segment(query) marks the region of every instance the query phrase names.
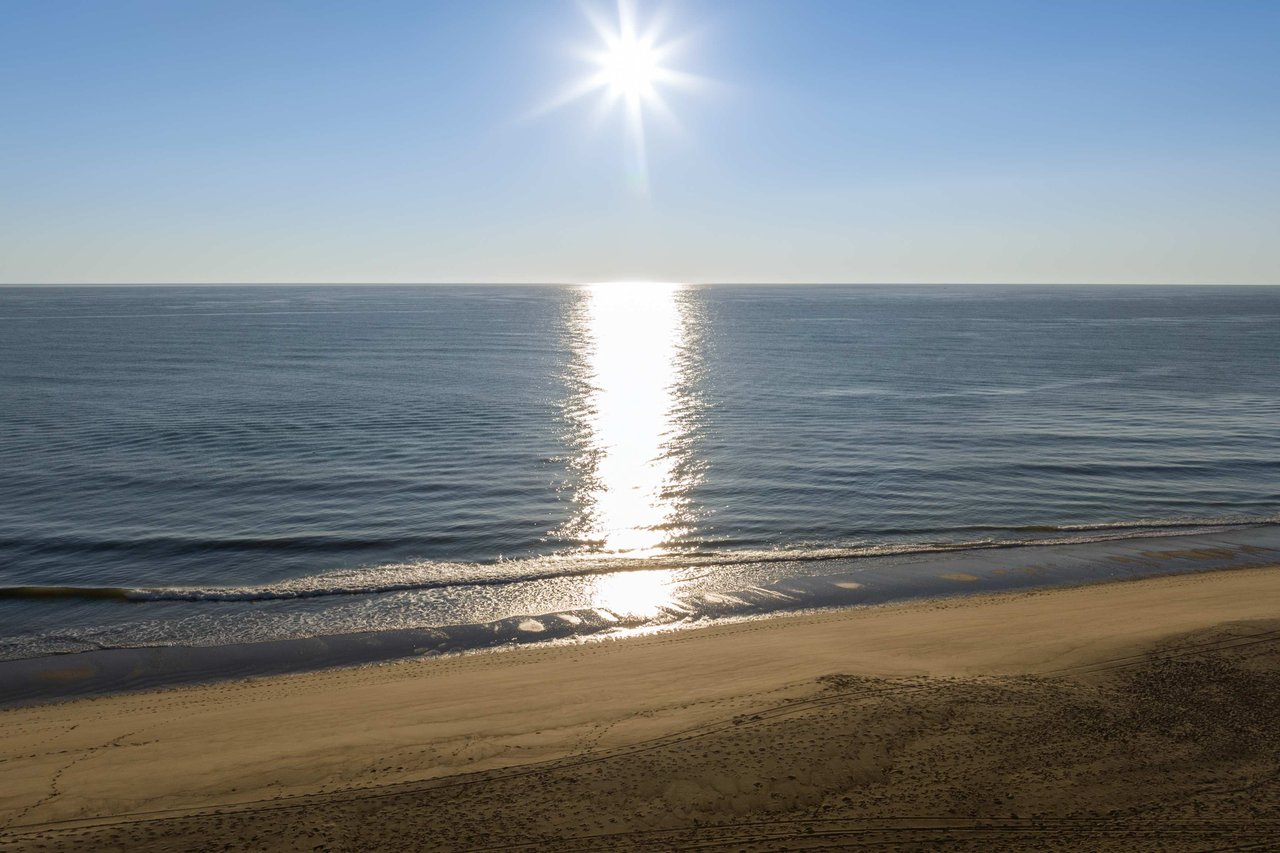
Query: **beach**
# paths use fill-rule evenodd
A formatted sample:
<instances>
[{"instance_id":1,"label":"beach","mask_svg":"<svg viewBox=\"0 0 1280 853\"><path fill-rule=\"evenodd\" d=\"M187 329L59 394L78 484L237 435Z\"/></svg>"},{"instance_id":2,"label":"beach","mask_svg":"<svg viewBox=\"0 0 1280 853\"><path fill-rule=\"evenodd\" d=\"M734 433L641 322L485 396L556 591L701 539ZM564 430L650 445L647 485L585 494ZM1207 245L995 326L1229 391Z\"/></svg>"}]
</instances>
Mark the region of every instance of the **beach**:
<instances>
[{"instance_id":1,"label":"beach","mask_svg":"<svg viewBox=\"0 0 1280 853\"><path fill-rule=\"evenodd\" d=\"M781 616L631 638L512 649L102 697L3 711L0 850L128 849L443 850L538 847L554 842L557 849L931 849L1270 849L1280 843L1280 645L1280 567L1263 567Z\"/></svg>"},{"instance_id":2,"label":"beach","mask_svg":"<svg viewBox=\"0 0 1280 853\"><path fill-rule=\"evenodd\" d=\"M0 853L330 853L818 850L1139 853L1280 852L1280 264L1277 157L1280 3L916 2L649 0L186 3L0 1L1 113L0 226Z\"/></svg>"}]
</instances>

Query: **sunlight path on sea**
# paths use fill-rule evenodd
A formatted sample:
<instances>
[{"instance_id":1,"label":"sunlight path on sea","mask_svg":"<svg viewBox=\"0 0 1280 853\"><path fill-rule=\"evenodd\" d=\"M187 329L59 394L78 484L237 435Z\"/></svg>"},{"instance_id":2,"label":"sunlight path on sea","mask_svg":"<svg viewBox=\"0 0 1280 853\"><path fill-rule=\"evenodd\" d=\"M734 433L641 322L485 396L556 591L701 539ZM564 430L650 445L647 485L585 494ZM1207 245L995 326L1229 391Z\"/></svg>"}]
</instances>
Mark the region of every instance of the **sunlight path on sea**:
<instances>
[{"instance_id":1,"label":"sunlight path on sea","mask_svg":"<svg viewBox=\"0 0 1280 853\"><path fill-rule=\"evenodd\" d=\"M701 331L691 289L674 283L613 283L584 286L570 317L569 338L573 351L572 393L566 409L576 452L572 465L577 481L576 513L565 531L579 541L584 552L634 558L670 552L672 540L689 531L695 516L688 494L702 472L690 454L691 434L700 410L692 382L698 370L697 337ZM597 581L595 595L600 607L632 615L652 615L672 599L674 572L667 569L602 575Z\"/></svg>"}]
</instances>

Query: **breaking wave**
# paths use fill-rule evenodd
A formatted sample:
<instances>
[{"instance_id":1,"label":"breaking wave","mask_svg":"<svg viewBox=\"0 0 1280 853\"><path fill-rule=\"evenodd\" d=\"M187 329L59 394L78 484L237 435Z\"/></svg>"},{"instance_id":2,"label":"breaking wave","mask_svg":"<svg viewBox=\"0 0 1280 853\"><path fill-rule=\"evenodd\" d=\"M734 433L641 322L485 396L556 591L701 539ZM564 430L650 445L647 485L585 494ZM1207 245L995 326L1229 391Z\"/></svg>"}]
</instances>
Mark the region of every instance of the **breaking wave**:
<instances>
[{"instance_id":1,"label":"breaking wave","mask_svg":"<svg viewBox=\"0 0 1280 853\"><path fill-rule=\"evenodd\" d=\"M1152 519L1105 523L1022 526L1018 527L972 526L949 532L970 535L955 541L901 542L836 546L678 553L638 556L599 554L560 555L482 563L419 561L327 572L260 585L234 586L205 585L152 587L51 585L0 586L0 599L92 599L139 603L169 601L206 602L243 602L383 594L408 591L464 587L497 586L661 568L680 569L777 563L800 563L1050 545L1080 544L1161 536L1190 535L1280 523L1280 516L1251 517ZM929 532L905 529L877 532L881 535L923 535ZM973 538L976 533L991 533L987 537Z\"/></svg>"}]
</instances>

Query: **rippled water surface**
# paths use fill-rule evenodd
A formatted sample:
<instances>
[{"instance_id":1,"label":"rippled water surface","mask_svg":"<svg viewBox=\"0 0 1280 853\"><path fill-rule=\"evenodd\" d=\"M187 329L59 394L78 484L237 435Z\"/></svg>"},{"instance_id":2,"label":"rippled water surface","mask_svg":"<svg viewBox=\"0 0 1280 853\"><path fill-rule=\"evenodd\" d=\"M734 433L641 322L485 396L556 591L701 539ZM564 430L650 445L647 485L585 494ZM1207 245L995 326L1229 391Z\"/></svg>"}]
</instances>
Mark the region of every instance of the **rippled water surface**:
<instances>
[{"instance_id":1,"label":"rippled water surface","mask_svg":"<svg viewBox=\"0 0 1280 853\"><path fill-rule=\"evenodd\" d=\"M144 644L208 644L391 628L458 625L582 609L621 623L695 618L706 603L866 557L1029 542L1087 541L1275 523L1280 512L1280 288L710 287L616 284L580 287L124 288L0 288L0 658Z\"/></svg>"}]
</instances>

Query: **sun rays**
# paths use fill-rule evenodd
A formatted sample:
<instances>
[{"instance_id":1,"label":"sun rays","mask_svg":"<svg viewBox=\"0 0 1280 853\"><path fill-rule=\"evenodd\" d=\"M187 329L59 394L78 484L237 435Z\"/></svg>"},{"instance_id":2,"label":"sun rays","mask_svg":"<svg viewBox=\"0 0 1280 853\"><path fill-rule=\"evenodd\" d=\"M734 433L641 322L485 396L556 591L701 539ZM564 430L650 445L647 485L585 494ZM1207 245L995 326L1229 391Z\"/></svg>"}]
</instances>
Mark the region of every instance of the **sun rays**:
<instances>
[{"instance_id":1,"label":"sun rays","mask_svg":"<svg viewBox=\"0 0 1280 853\"><path fill-rule=\"evenodd\" d=\"M664 94L680 90L690 91L699 87L705 82L696 76L670 66L685 41L666 33L665 20L660 16L653 16L643 23L639 20L635 4L629 0L618 0L615 16L604 15L598 7L582 6L597 39L595 45L575 51L587 67L587 72L535 113L542 113L585 98L597 99L597 119L620 114L625 124L625 159L627 182L639 194L648 194L649 176L646 132L648 124L656 118L677 129L678 124Z\"/></svg>"}]
</instances>

